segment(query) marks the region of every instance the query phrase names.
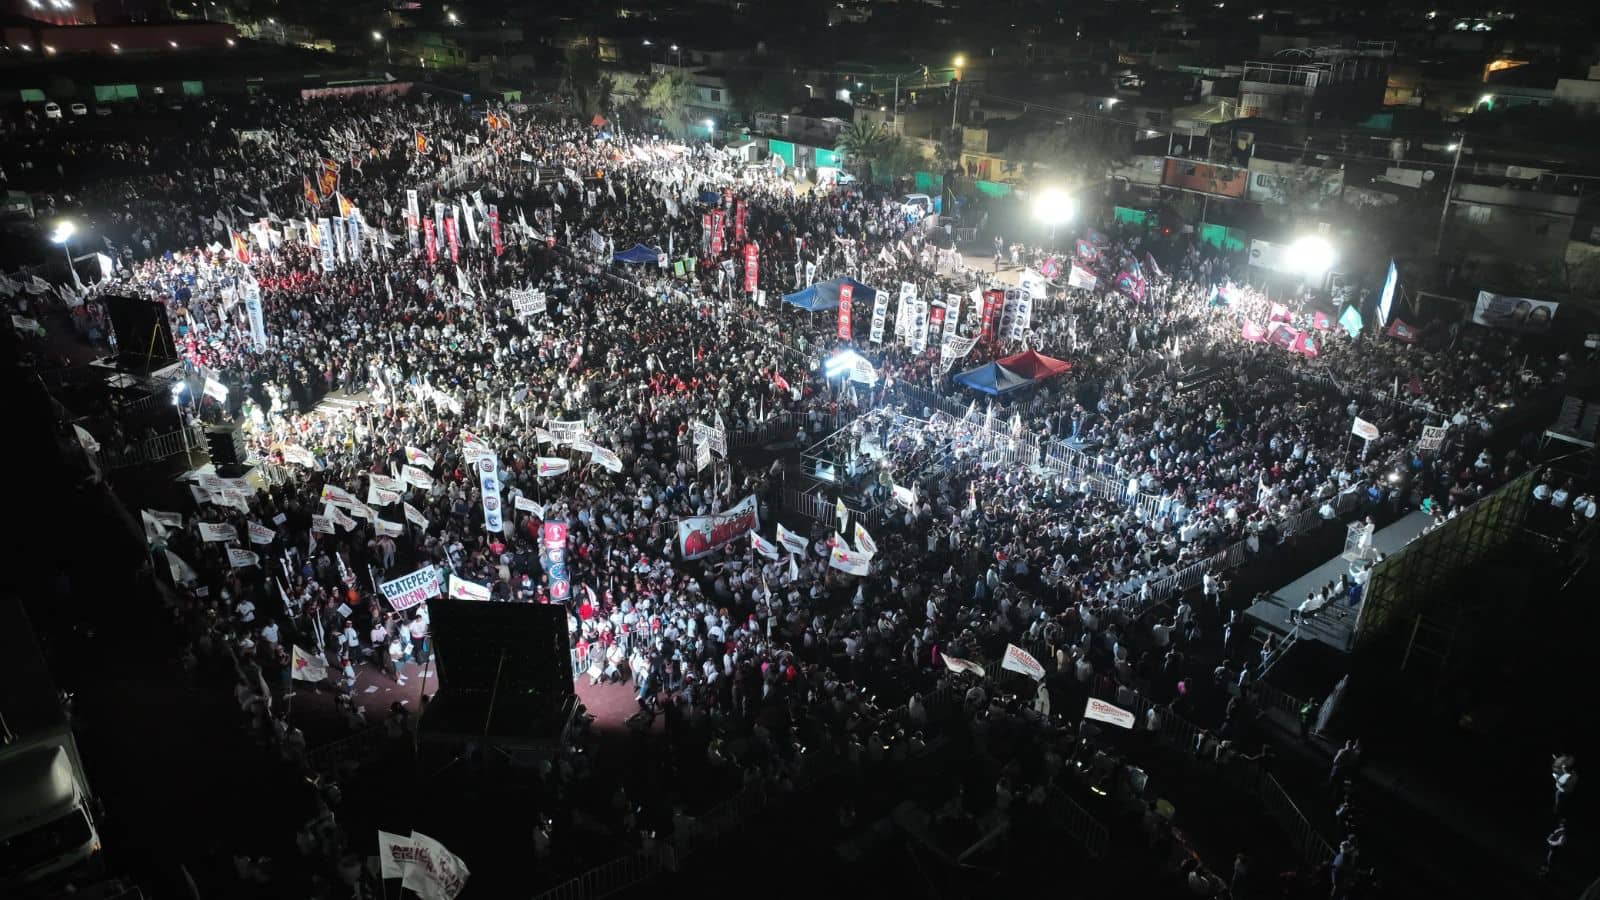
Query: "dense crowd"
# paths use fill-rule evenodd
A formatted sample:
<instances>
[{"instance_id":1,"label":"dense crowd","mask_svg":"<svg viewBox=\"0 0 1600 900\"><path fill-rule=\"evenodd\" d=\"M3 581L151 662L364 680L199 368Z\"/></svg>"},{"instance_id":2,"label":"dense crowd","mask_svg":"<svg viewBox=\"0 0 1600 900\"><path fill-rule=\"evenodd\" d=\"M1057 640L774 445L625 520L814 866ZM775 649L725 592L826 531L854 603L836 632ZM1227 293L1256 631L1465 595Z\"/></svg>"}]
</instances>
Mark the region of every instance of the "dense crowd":
<instances>
[{"instance_id":1,"label":"dense crowd","mask_svg":"<svg viewBox=\"0 0 1600 900\"><path fill-rule=\"evenodd\" d=\"M1040 746L998 781L993 798L958 800L959 818L1022 814L1069 781L1064 762L1096 745L1071 703L1113 685L1140 692L1168 714L1207 717L1226 703L1215 740L1227 745L1249 733L1237 704L1259 653L1214 571L1199 595L1154 596L1151 584L1240 540L1255 554L1274 546L1279 522L1353 494L1368 515L1426 504L1442 520L1504 482L1523 466L1519 454L1486 449L1499 417L1537 386L1562 378L1565 359L1528 362L1495 333L1428 334L1418 345L1324 330L1315 360L1239 338L1241 321L1266 322L1272 303L1250 288L1215 301L1238 262L1194 246L1150 247L1136 234L1095 236L1102 290L1050 288L1021 341L981 341L959 365L968 368L1024 346L1073 362L1073 369L990 414L950 418L888 448L882 462L915 492L911 503L888 501L865 577L830 564L835 544L861 544L848 529L813 523L802 554L764 554L746 538L686 559L676 525L753 497L763 526L783 515L782 460L703 457L697 424L736 436L784 425L802 441L886 404L924 420L936 411L896 385L925 386L958 409L970 403L942 369L937 337L915 354L901 336L871 343L864 310L844 343L830 314L800 314L777 299L809 282L847 274L887 291L909 281L926 296L962 297L990 280L884 190L809 190L705 146L684 147L554 115L481 109L401 98L206 106L207 125L184 139L77 143L58 174L119 261L118 274L72 300L86 331L103 292L134 292L167 304L188 378L183 415L245 421L261 483L197 481L179 518L146 521L197 647L225 643L238 659L238 699L258 731L303 763L305 741L284 714L299 651L322 667L352 730L367 727L356 673L373 666L398 684L430 658L427 604L393 610L377 586L430 565L501 600L565 604L577 679L633 692L642 725L664 716L677 770L691 768L720 790L760 780L790 788L820 756L858 772L921 756L950 731ZM331 260L308 238L306 185L330 155L341 173L337 192L359 207L363 235ZM1009 466L976 449L1024 438L1069 447L1079 466ZM544 521L568 526L570 595L553 597L538 551ZM417 190L424 219L442 202L458 217L459 241L423 244L406 218L406 191ZM999 679L1006 644L1049 648L1040 689ZM823 376L818 361L848 345L874 363L877 383L852 386ZM475 463L487 451L497 458L505 530L487 533ZM541 860L575 839L570 814L551 802L530 840ZM672 830L670 814L620 812L615 827L639 847ZM1182 875L1200 894L1251 881L1246 862L1222 878L1189 862ZM303 847L344 878L339 837L309 830ZM1203 647L1224 659L1212 687L1196 684L1185 654ZM1113 273L1153 262L1165 258L1138 296L1111 287ZM743 208L742 236L706 234L701 215ZM639 242L664 254L666 266L612 264L613 254ZM265 347L259 345L242 296L252 282L260 290ZM546 772L554 799L583 764L566 757ZM1307 331L1323 308L1306 295L1283 305ZM1417 450L1423 424L1452 425L1441 451ZM756 293L743 290L745 243L759 247ZM415 710L396 706L386 727L397 737L415 728ZM1381 437L1351 448L1351 421L1374 422ZM1357 866L1353 843L1332 874L1349 885ZM519 313L510 295L542 294L545 310ZM43 136L8 148L11 160L52 146ZM949 659L984 662L988 676L956 671ZM121 172L127 177L74 181L67 172ZM589 447L612 451L621 465L606 467ZM205 526L225 525L239 537L217 540ZM952 719L930 699L957 697Z\"/></svg>"}]
</instances>

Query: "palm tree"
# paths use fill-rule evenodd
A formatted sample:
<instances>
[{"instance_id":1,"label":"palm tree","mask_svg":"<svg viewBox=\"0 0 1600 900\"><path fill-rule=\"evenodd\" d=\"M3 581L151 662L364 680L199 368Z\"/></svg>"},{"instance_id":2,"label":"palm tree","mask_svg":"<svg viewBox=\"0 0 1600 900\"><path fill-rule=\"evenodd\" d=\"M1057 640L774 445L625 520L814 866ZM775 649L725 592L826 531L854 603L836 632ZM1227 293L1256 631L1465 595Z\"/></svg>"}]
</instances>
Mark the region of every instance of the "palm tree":
<instances>
[{"instance_id":1,"label":"palm tree","mask_svg":"<svg viewBox=\"0 0 1600 900\"><path fill-rule=\"evenodd\" d=\"M878 159L889 137L880 123L854 122L845 128L841 135L839 147L845 152L847 167L861 179L871 181L873 160Z\"/></svg>"}]
</instances>

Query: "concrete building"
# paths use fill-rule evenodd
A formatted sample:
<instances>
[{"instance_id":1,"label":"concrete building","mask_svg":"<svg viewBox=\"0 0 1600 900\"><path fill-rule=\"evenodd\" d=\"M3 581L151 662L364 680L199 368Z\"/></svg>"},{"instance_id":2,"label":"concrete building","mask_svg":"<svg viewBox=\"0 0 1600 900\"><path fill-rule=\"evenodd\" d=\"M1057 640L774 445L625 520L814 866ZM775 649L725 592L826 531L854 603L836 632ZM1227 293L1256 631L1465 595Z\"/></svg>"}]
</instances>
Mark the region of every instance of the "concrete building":
<instances>
[{"instance_id":1,"label":"concrete building","mask_svg":"<svg viewBox=\"0 0 1600 900\"><path fill-rule=\"evenodd\" d=\"M1269 60L1245 61L1239 87L1239 114L1244 117L1261 117L1300 123L1316 122L1325 118L1358 119L1377 111L1383 104L1393 43L1364 42L1351 49L1327 48L1283 51Z\"/></svg>"}]
</instances>

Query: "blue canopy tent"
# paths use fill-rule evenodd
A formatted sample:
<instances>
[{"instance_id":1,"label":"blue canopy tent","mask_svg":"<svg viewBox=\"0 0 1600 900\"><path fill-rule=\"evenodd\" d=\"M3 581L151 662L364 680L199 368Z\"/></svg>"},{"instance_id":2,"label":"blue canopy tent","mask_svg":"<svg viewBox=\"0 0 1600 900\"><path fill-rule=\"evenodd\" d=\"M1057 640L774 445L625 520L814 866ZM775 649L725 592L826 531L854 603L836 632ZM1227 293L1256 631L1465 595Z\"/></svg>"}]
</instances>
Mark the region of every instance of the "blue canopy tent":
<instances>
[{"instance_id":1,"label":"blue canopy tent","mask_svg":"<svg viewBox=\"0 0 1600 900\"><path fill-rule=\"evenodd\" d=\"M1000 396L1033 385L1035 381L1010 370L996 363L992 362L977 368L958 374L952 379L957 383L990 396Z\"/></svg>"},{"instance_id":2,"label":"blue canopy tent","mask_svg":"<svg viewBox=\"0 0 1600 900\"><path fill-rule=\"evenodd\" d=\"M852 305L875 302L878 290L848 277L840 277L830 281L817 283L800 291L787 295L783 298L784 302L807 311L817 311L837 308L839 304L839 287L846 283L852 284Z\"/></svg>"},{"instance_id":3,"label":"blue canopy tent","mask_svg":"<svg viewBox=\"0 0 1600 900\"><path fill-rule=\"evenodd\" d=\"M614 254L614 260L624 263L637 264L654 263L659 259L660 251L641 244L637 244L626 250Z\"/></svg>"}]
</instances>

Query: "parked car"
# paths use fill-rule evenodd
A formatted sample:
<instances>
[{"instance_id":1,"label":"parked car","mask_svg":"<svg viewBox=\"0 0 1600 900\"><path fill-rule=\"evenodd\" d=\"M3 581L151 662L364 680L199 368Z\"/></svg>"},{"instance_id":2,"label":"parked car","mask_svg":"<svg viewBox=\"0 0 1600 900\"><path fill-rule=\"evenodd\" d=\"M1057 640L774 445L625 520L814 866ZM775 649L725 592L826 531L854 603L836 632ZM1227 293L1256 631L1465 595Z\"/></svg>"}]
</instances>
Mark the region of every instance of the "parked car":
<instances>
[{"instance_id":1,"label":"parked car","mask_svg":"<svg viewBox=\"0 0 1600 900\"><path fill-rule=\"evenodd\" d=\"M47 119L56 119L58 120L62 118L62 113L59 104L52 101L44 104L44 114Z\"/></svg>"},{"instance_id":2,"label":"parked car","mask_svg":"<svg viewBox=\"0 0 1600 900\"><path fill-rule=\"evenodd\" d=\"M109 107L101 106L94 107L94 115L101 117L106 117L111 115L112 111Z\"/></svg>"},{"instance_id":3,"label":"parked car","mask_svg":"<svg viewBox=\"0 0 1600 900\"><path fill-rule=\"evenodd\" d=\"M77 116L84 116L88 114L88 109L85 103L72 103L69 108L72 115Z\"/></svg>"}]
</instances>

